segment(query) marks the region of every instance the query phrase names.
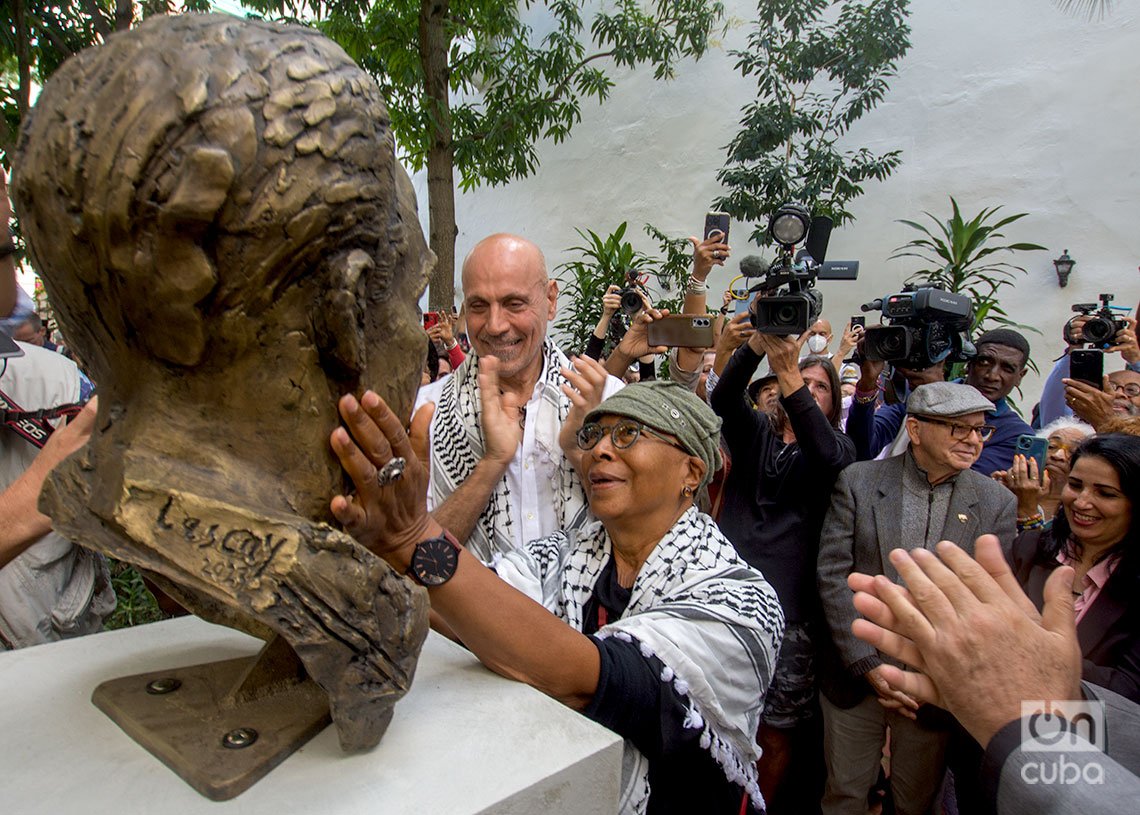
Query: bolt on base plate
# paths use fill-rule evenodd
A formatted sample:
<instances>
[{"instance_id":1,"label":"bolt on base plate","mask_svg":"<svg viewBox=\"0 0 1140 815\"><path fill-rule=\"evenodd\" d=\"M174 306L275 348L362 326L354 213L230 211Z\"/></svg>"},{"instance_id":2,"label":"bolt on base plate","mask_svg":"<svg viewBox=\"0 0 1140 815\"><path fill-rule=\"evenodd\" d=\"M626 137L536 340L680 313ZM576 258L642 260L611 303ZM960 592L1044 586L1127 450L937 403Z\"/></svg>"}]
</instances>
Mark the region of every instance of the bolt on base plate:
<instances>
[{"instance_id":1,"label":"bolt on base plate","mask_svg":"<svg viewBox=\"0 0 1140 815\"><path fill-rule=\"evenodd\" d=\"M91 701L132 738L203 795L215 801L228 800L244 792L330 723L327 694L314 682L277 661L267 675L262 657L273 657L283 644L275 638L260 655L112 679L97 686ZM175 681L181 683L173 690L156 693L153 689L157 680L166 680L157 686L164 689Z\"/></svg>"}]
</instances>

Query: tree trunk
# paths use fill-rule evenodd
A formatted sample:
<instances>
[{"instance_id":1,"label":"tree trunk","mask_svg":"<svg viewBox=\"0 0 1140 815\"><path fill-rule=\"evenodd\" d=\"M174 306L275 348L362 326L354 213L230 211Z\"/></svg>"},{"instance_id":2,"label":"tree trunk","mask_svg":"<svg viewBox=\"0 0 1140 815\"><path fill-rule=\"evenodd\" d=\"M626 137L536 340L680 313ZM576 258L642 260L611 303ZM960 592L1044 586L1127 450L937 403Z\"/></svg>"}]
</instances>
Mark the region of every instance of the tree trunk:
<instances>
[{"instance_id":1,"label":"tree trunk","mask_svg":"<svg viewBox=\"0 0 1140 815\"><path fill-rule=\"evenodd\" d=\"M31 72L31 64L29 34L29 29L25 14L25 5L24 0L15 0L13 11L13 17L16 39L15 48L17 60L18 80L16 99L20 121L24 120L30 106Z\"/></svg>"},{"instance_id":2,"label":"tree trunk","mask_svg":"<svg viewBox=\"0 0 1140 815\"><path fill-rule=\"evenodd\" d=\"M427 159L429 220L429 243L438 260L430 280L429 308L434 311L449 311L454 304L455 247L456 234L452 127L449 94L449 71L448 62L450 43L444 26L449 9L448 0L422 0L419 20L420 52L425 81L425 103L429 105L433 126Z\"/></svg>"}]
</instances>

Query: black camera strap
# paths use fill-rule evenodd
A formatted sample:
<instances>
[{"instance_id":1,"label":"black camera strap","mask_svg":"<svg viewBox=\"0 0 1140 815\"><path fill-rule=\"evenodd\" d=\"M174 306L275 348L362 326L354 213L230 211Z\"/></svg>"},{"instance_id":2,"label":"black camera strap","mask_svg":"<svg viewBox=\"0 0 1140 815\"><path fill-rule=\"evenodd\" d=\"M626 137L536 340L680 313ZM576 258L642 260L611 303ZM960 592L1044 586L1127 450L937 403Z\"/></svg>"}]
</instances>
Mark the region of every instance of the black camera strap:
<instances>
[{"instance_id":1,"label":"black camera strap","mask_svg":"<svg viewBox=\"0 0 1140 815\"><path fill-rule=\"evenodd\" d=\"M32 411L24 410L11 399L7 394L0 390L0 423L10 428L37 448L42 448L55 429L50 421L62 417L69 420L83 410L83 404L73 403Z\"/></svg>"}]
</instances>

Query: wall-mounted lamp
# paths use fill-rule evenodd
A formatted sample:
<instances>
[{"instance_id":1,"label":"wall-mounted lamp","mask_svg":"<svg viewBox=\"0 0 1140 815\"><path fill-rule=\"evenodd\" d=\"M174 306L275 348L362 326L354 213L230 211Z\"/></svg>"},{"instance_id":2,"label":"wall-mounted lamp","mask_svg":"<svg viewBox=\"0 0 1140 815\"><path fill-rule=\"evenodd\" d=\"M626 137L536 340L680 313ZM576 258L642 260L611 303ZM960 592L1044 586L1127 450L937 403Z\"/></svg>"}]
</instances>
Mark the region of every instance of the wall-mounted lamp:
<instances>
[{"instance_id":1,"label":"wall-mounted lamp","mask_svg":"<svg viewBox=\"0 0 1140 815\"><path fill-rule=\"evenodd\" d=\"M1066 248L1060 257L1053 260L1060 287L1065 288L1068 282L1069 277L1075 265L1075 261L1068 253Z\"/></svg>"}]
</instances>

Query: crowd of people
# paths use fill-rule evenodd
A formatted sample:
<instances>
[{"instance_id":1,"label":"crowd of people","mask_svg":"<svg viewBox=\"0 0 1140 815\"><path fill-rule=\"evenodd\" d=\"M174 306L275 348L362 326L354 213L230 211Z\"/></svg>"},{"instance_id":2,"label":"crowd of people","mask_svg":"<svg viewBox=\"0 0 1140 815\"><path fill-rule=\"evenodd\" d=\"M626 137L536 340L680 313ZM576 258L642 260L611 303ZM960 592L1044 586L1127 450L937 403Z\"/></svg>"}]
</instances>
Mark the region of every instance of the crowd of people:
<instances>
[{"instance_id":1,"label":"crowd of people","mask_svg":"<svg viewBox=\"0 0 1140 815\"><path fill-rule=\"evenodd\" d=\"M605 291L598 326L586 348L560 349L550 331L560 295L539 247L519 235L495 234L477 243L462 265L462 308L435 316L424 330L427 360L412 415L398 417L374 391L343 396L330 444L356 489L332 499L331 514L358 542L428 589L436 629L463 644L491 669L537 688L624 737L622 812L739 812L766 807L773 812L865 813L877 807L902 813L1052 810L1039 788L1020 791L1009 770L1011 729L1021 713L1008 705L979 714L977 699L1100 699L1130 723L1140 702L1139 532L1131 514L1140 494L1140 356L1134 319L1126 317L1104 356L1123 363L1098 386L1069 377L1068 353L1082 345L1080 317L1070 325L1039 405L1023 417L1010 401L1029 365L1029 341L1010 327L980 333L961 380L946 381L947 364L912 370L867 359L862 327L847 325L838 337L824 318L797 337L758 332L727 292L719 312L709 308L707 278L732 252L717 233L698 241L682 312L714 316L715 343L707 348L650 346L648 326L667 315L647 298L606 355L610 324L621 310L618 287ZM0 437L0 648L16 648L95 631L114 605L104 560L52 532L35 501L49 469L83 444L95 420L91 386L73 362L44 345L43 322L14 286L14 269L0 267L0 324L24 354L6 359L0 381L6 419ZM1135 784L1136 755L1120 736L1111 791L1086 790L1085 808L1105 812ZM659 356L668 355L668 380L656 380ZM1045 454L1026 455L1034 436Z\"/></svg>"},{"instance_id":2,"label":"crowd of people","mask_svg":"<svg viewBox=\"0 0 1140 815\"><path fill-rule=\"evenodd\" d=\"M1125 363L1096 389L1069 377L1061 364L1050 378L1064 405L1040 404L1024 420L1010 401L1029 365L1029 341L1010 327L982 332L960 381L946 381L947 364L911 370L865 359L861 328L848 326L832 355L832 325L822 319L797 338L757 332L726 294L712 348L651 347L647 326L667 315L647 300L607 357L602 356L619 293L611 286L589 345L568 359L548 334L558 297L538 247L515 235L493 235L476 246L462 268L468 360L452 376L423 387L409 425L393 417L374 393L341 404L348 426L332 442L358 489L333 505L342 524L400 570L415 569L421 551L454 549L458 556L426 576L438 623L496 671L531 683L627 738L622 811L736 811L765 799L772 812L972 812L1040 806L1040 790L998 790L1009 748L995 758L989 741L1021 714L1015 710L993 730L976 727L976 712L942 687L957 682L981 700L996 691L973 677L995 675L1028 700L1043 684L1018 685L1048 652L975 650L1002 663L974 673L943 663L932 669L914 650L928 642L898 636L882 604L915 600L875 589L918 580L900 558L925 570L951 546L954 572L985 601L970 554L993 576L1024 618L1021 627L1042 625L1052 596L1043 586L1067 579L1067 618L1048 620L1075 648L1062 698L1097 699L1132 722L1140 695L1131 550L1138 544L1130 510L1138 487L1140 363L1134 320L1127 318L1105 354ZM707 275L730 251L715 237L694 242L694 263L683 312L707 313ZM1113 811L1139 765L1130 745L1112 756L1119 788L1101 795L1098 811ZM381 507L419 501L418 509L393 529ZM394 456L407 462L401 480L375 485ZM654 355L668 355L669 382L654 381ZM1080 318L1070 327L1062 354L1081 346ZM1040 459L1025 453L1033 437L1046 452ZM1059 794L1057 812L1074 800Z\"/></svg>"}]
</instances>

